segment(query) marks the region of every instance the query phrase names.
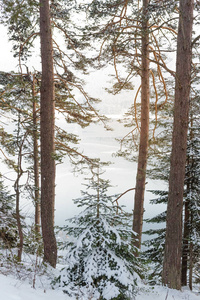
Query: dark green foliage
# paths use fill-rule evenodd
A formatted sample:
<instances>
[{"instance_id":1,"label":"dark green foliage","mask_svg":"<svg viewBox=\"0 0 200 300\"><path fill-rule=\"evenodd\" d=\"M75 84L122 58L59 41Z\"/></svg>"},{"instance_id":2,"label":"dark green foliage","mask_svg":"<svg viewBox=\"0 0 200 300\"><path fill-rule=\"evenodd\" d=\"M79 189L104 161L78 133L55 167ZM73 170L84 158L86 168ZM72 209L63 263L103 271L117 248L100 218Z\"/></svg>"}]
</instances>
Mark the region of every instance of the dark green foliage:
<instances>
[{"instance_id":1,"label":"dark green foliage","mask_svg":"<svg viewBox=\"0 0 200 300\"><path fill-rule=\"evenodd\" d=\"M2 247L9 248L16 247L17 241L18 240L17 235L17 227L15 213L14 200L14 195L11 195L5 187L3 183L2 176L0 178L0 243Z\"/></svg>"},{"instance_id":2,"label":"dark green foliage","mask_svg":"<svg viewBox=\"0 0 200 300\"><path fill-rule=\"evenodd\" d=\"M162 266L164 253L166 226L165 227L166 219L166 211L165 211L161 213L150 219L146 219L145 222L149 224L156 224L156 228L154 229L150 229L144 232L145 235L149 235L149 239L148 240L144 242L144 249L145 249L142 253L142 257L144 257L148 260L151 267L150 266L149 275L149 282L154 285L155 284L160 282L162 275ZM167 204L168 196L168 192L164 191L160 191L156 190L158 191L150 191L157 196L156 198L151 200L152 205L161 204Z\"/></svg>"},{"instance_id":3,"label":"dark green foliage","mask_svg":"<svg viewBox=\"0 0 200 300\"><path fill-rule=\"evenodd\" d=\"M93 170L93 176L86 187L86 191L82 191L82 197L74 201L80 207L86 208L77 216L69 221L73 224L63 228L68 237L65 247L67 251L66 263L67 267L61 271L61 274L57 281L64 291L70 295L80 296L82 293L89 296L100 297L99 299L129 299L136 291L136 279L142 274L142 270L139 259L133 254L137 251L132 245L131 240L133 235L130 223L129 214L125 213L122 208L115 204L116 195L108 196L106 191L109 187L109 181L99 178L100 175Z\"/></svg>"},{"instance_id":4,"label":"dark green foliage","mask_svg":"<svg viewBox=\"0 0 200 300\"><path fill-rule=\"evenodd\" d=\"M11 0L3 0L2 8L1 21L4 24L8 27L9 35L10 40L14 42L13 51L15 56L20 56L22 60L26 60L28 56L32 53L29 51L33 50L33 42L35 38L39 31L38 24L38 20L39 2L35 0L26 0L22 2L18 0L15 1Z\"/></svg>"},{"instance_id":5,"label":"dark green foliage","mask_svg":"<svg viewBox=\"0 0 200 300\"><path fill-rule=\"evenodd\" d=\"M187 221L188 230L189 234L186 238L186 240L183 240L183 246L185 243L192 246L192 253L188 251L188 260L192 254L192 260L194 265L199 260L200 246L200 186L199 182L200 172L200 154L199 156L200 150L199 143L200 139L199 124L199 116L195 114L194 110L191 108L191 114L189 128L188 141L187 156L187 160L185 178L185 191L184 200L188 205L189 214L189 218ZM199 101L199 99L196 100Z\"/></svg>"},{"instance_id":6,"label":"dark green foliage","mask_svg":"<svg viewBox=\"0 0 200 300\"><path fill-rule=\"evenodd\" d=\"M189 235L185 238L183 238L183 248L186 243L188 262L187 260L188 270L190 263L190 255L194 265L199 260L200 238L200 225L199 219L200 211L199 194L200 190L199 183L199 173L200 167L199 162L199 117L198 113L199 101L198 97L193 99L190 108L190 120L188 133L187 154L185 177L185 181L184 204L188 203L189 215L188 225ZM145 234L149 235L153 238L145 242L146 249L143 254L145 256L153 263L153 271L150 275L150 279L153 284L160 281L161 277L165 238L165 232L166 212L166 211L150 219L146 220L146 222L154 224L161 224L162 228L153 230L148 230ZM169 154L164 153L158 156L157 161L149 171L149 174L152 179L161 179L165 182L168 182L169 172L169 160L170 162ZM168 191L157 190L159 191L152 191L154 195L159 196L151 201L152 204L167 204ZM169 140L169 132L164 131L166 138L163 137L163 142L161 141L164 148ZM185 209L183 212L183 223L185 219ZM192 250L191 254L189 250L191 244Z\"/></svg>"},{"instance_id":7,"label":"dark green foliage","mask_svg":"<svg viewBox=\"0 0 200 300\"><path fill-rule=\"evenodd\" d=\"M42 236L35 231L35 226L27 226L26 235L25 233L24 240L24 249L25 253L28 253L33 255L37 255L42 257L43 253L43 245Z\"/></svg>"}]
</instances>

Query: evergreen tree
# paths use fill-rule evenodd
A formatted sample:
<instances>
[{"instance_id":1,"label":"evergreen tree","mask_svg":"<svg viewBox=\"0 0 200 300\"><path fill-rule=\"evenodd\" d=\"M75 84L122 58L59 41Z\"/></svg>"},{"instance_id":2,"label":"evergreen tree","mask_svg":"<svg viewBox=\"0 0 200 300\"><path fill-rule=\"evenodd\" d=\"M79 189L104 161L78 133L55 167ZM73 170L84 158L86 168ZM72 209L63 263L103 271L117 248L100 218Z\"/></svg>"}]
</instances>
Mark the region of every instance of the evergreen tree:
<instances>
[{"instance_id":1,"label":"evergreen tree","mask_svg":"<svg viewBox=\"0 0 200 300\"><path fill-rule=\"evenodd\" d=\"M198 107L198 100L193 98L191 105L191 111L196 114L196 118L193 114L192 119L190 114L190 122L188 135L187 158L185 177L184 205L183 210L183 226L182 265L182 285L184 286L189 284L190 289L192 289L193 279L196 271L193 269L198 261L199 257L200 234L199 221L200 210L199 199L199 130ZM148 258L152 265L150 276L150 281L154 284L155 282L159 283L161 280L163 260L166 229L166 211L165 211L149 219L145 220L148 224L157 224L158 228L154 229L150 229L143 233L152 237L144 243L147 248L142 254L144 257ZM156 167L152 173L157 174L150 177L152 178L161 178L161 174L163 175L164 181L168 182L169 173L168 171L168 167L164 166L167 159L163 157L162 159L158 158L159 160L158 164L161 168ZM168 192L163 190L150 191L158 197L151 200L152 205L161 204L167 204L168 198ZM168 158L168 164L169 164L169 156Z\"/></svg>"},{"instance_id":2,"label":"evergreen tree","mask_svg":"<svg viewBox=\"0 0 200 300\"><path fill-rule=\"evenodd\" d=\"M41 51L42 69L40 91L41 107L40 112L41 116L40 120L41 140L41 206L42 225L45 241L44 246L46 250L44 253L44 259L55 266L55 257L51 260L50 256L56 256L56 243L52 227L54 222L55 188L55 159L61 157L56 155L56 146L62 155L66 152L74 163L73 159L78 157L80 153L71 147L66 146L66 142L72 141L77 143L77 138L72 134L67 134L62 130L58 129L57 134L57 145L55 145L55 101L57 97L57 107L58 111L64 114L67 121L79 123L83 127L88 125L94 120L98 119L104 122L104 118L100 117L92 105L94 101L83 89L81 81L70 71L70 67L74 70L76 69L83 70L86 63L83 55L79 52L77 48L79 44L76 38L77 30L73 33L71 30L70 14L68 10L72 11L75 3L63 1L50 1L40 1L42 2L28 0L23 2L12 0L8 2L4 0L2 6L4 14L0 18L8 27L10 39L14 42L14 54L19 58L19 70L22 77L24 65L22 61L27 63L32 50L34 49L34 41L40 32L41 42ZM35 175L37 172L37 182L35 179L35 188L37 224L39 224L38 185L38 164L35 164ZM65 44L66 53L52 36L53 26L55 31L59 30L59 36L63 38L61 44ZM81 155L81 158L88 162L87 156ZM38 157L35 144L34 158ZM81 96L80 102L76 100L77 94ZM55 98L55 86L59 91ZM44 16L46 11L48 16L45 20ZM51 33L47 41L47 32ZM54 246L54 250L47 250ZM45 24L49 25L43 30ZM74 95L74 90L76 90L76 98ZM40 226L36 226L37 231ZM47 106L47 99L49 102Z\"/></svg>"},{"instance_id":3,"label":"evergreen tree","mask_svg":"<svg viewBox=\"0 0 200 300\"><path fill-rule=\"evenodd\" d=\"M141 245L141 241L144 207L144 195L146 180L146 176L148 153L149 148L148 146L151 136L149 133L149 115L150 101L154 101L155 125L156 126L158 111L167 101L168 93L166 86L166 78L163 74L165 69L172 74L174 73L167 67L164 52L169 51L169 43L166 43L166 37L160 29L167 31L167 35L175 33L176 23L176 18L172 18L171 14L176 6L177 1L164 1L160 2L156 1L114 1L94 1L87 7L91 17L95 18L94 33L95 39L99 37L100 45L100 49L98 57L99 61L103 61L103 65L108 62L112 62L114 69L116 82L113 87L112 93L118 93L123 89L133 89L134 79L141 79L141 84L136 83L136 88L134 104L131 110L131 117L134 121L127 126L132 127L130 131L122 141L126 148L123 153L125 157L132 155L136 147L138 152L138 160L133 217L133 229L138 235L138 240L134 240L139 249ZM162 93L158 95L157 83L162 84ZM137 104L141 90L140 109ZM150 95L150 83L152 80L152 95ZM162 15L162 19L167 25L161 24L160 15ZM139 143L134 136L140 136ZM154 139L155 129L152 130ZM134 142L137 146L132 149ZM130 137L131 143L126 141ZM98 26L95 27L98 21Z\"/></svg>"},{"instance_id":4,"label":"evergreen tree","mask_svg":"<svg viewBox=\"0 0 200 300\"><path fill-rule=\"evenodd\" d=\"M31 101L29 101L31 97L30 89L27 89L27 80L26 76L18 76L14 74L1 73L1 84L2 86L1 91L0 108L4 113L4 117L8 116L12 121L13 126L10 128L5 123L3 128L2 126L2 132L1 145L4 150L1 150L4 154L3 160L9 168L10 168L15 172L16 176L14 180L14 187L16 199L16 217L19 237L18 256L19 262L21 259L23 244L23 237L22 222L20 204L20 200L21 196L26 194L30 182L29 179L29 169L23 167L29 165L29 159L32 155L31 142L31 115L30 111ZM26 184L21 184L22 177L27 178ZM9 134L6 130L13 132ZM6 157L8 153L9 157Z\"/></svg>"},{"instance_id":5,"label":"evergreen tree","mask_svg":"<svg viewBox=\"0 0 200 300\"><path fill-rule=\"evenodd\" d=\"M52 267L56 267L57 255L57 247L54 229L55 192L55 162L54 158L55 148L55 94L54 81L53 58L53 51L52 32L50 14L50 5L49 0L40 0L40 35L42 69L40 107L40 125L41 157L41 217L42 233L44 245L44 261L49 263Z\"/></svg>"},{"instance_id":6,"label":"evergreen tree","mask_svg":"<svg viewBox=\"0 0 200 300\"><path fill-rule=\"evenodd\" d=\"M18 238L17 237L17 224L16 220L15 207L14 203L15 199L14 195L9 193L7 189L4 185L2 176L1 175L0 182L0 243L1 247L8 248L16 247Z\"/></svg>"},{"instance_id":7,"label":"evergreen tree","mask_svg":"<svg viewBox=\"0 0 200 300\"><path fill-rule=\"evenodd\" d=\"M197 72L194 81L192 84L193 89L192 90L190 104L190 117L188 133L187 152L185 175L185 179L183 215L183 226L182 265L182 285L188 285L192 289L193 278L195 273L194 267L199 258L199 175L199 101L198 90L195 89L195 82L199 80ZM160 282L162 270L165 239L166 225L166 211L165 211L145 221L149 224L157 224L158 228L146 230L145 234L150 235L151 238L144 243L147 248L142 255L147 257L152 264L150 279L153 283ZM165 151L170 147L171 130L161 131L159 143L161 143L159 153L154 153L155 157L151 157L153 161L155 161L148 173L148 175L152 180L157 179L162 180L167 183L169 176L170 153ZM164 190L156 190L151 192L158 197L151 200L152 205L161 204L167 204L168 198L168 192ZM170 124L165 123L166 128L170 128ZM162 121L162 127L164 124L162 119ZM169 110L169 115L171 114Z\"/></svg>"},{"instance_id":8,"label":"evergreen tree","mask_svg":"<svg viewBox=\"0 0 200 300\"><path fill-rule=\"evenodd\" d=\"M161 205L164 209L159 213L151 218L144 220L147 224L149 229L142 233L150 237L144 243L144 249L145 249L142 253L142 257L146 257L149 262L150 266L149 271L149 280L151 284L157 284L161 283L163 263L165 241L166 231L166 207L168 200L168 187L170 163L170 154L172 134L172 125L174 93L173 88L168 95L168 100L164 107L159 113L159 117L157 121L157 127L155 133L155 137L152 143L150 143L149 158L149 165L147 173L147 177L152 180L158 180L164 183L163 189L149 190L154 196L150 201L153 206L157 205ZM153 225L153 229L151 228L151 224ZM170 85L173 85L172 81ZM166 184L166 188L164 187Z\"/></svg>"},{"instance_id":9,"label":"evergreen tree","mask_svg":"<svg viewBox=\"0 0 200 300\"><path fill-rule=\"evenodd\" d=\"M174 115L174 119L172 145L172 150L169 181L169 192L167 212L166 235L165 250L163 268L163 284L164 284L171 288L181 289L181 261L182 239L182 209L183 203L184 181L185 167L187 144L187 134L189 115L189 101L191 81L192 40L193 12L194 4L193 0L180 1L179 30L178 28L177 49L175 94Z\"/></svg>"},{"instance_id":10,"label":"evergreen tree","mask_svg":"<svg viewBox=\"0 0 200 300\"><path fill-rule=\"evenodd\" d=\"M200 165L199 154L200 150L199 143L199 118L198 114L199 104L199 97L196 97L191 100L190 117L188 136L187 158L186 165L185 182L184 205L184 210L183 208L184 216L183 239L182 262L182 285L186 285L189 283L190 290L192 287L193 267L199 258L200 234L200 223L199 219L200 213L200 204L199 197L200 193L199 176Z\"/></svg>"},{"instance_id":11,"label":"evergreen tree","mask_svg":"<svg viewBox=\"0 0 200 300\"><path fill-rule=\"evenodd\" d=\"M142 256L148 260L150 268L149 267L149 272L148 276L150 284L154 285L161 283L164 251L166 231L166 209L165 211L149 219L145 220L149 227L153 224L155 225L155 229L149 229L144 232L144 234L149 236L149 239L144 242L144 249L146 249L142 252ZM150 191L157 197L151 200L151 204L155 205L160 204L167 204L168 198L168 191L155 190L157 191Z\"/></svg>"},{"instance_id":12,"label":"evergreen tree","mask_svg":"<svg viewBox=\"0 0 200 300\"><path fill-rule=\"evenodd\" d=\"M115 203L116 195L107 196L107 190L110 186L109 181L101 178L99 168L95 167L93 170L93 175L90 179L85 191L82 191L82 197L75 200L75 203L80 207L86 208L77 216L69 220L72 224L63 228L67 235L67 241L65 247L67 251L66 263L67 267L62 270L58 281L63 290L70 295L79 297L83 294L97 299L131 299L136 291L138 274L142 273L139 259L134 256L136 250L131 242L132 234L130 219L130 214L125 213L124 210Z\"/></svg>"}]
</instances>

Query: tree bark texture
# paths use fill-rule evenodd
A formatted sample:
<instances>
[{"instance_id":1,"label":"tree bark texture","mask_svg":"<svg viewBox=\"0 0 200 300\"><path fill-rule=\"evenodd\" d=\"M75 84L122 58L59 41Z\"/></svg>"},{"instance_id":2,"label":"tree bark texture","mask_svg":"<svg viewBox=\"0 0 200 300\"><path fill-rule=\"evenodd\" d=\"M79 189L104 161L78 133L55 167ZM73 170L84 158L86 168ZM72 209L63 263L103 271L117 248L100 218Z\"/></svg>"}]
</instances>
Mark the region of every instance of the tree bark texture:
<instances>
[{"instance_id":1,"label":"tree bark texture","mask_svg":"<svg viewBox=\"0 0 200 300\"><path fill-rule=\"evenodd\" d=\"M142 59L141 82L141 121L140 138L139 151L137 172L134 204L133 221L133 230L137 235L137 239L133 241L135 246L140 249L141 247L142 228L143 224L144 201L144 197L146 177L146 172L148 152L149 126L149 41L148 24L147 11L149 0L143 0L143 9L142 32Z\"/></svg>"},{"instance_id":2,"label":"tree bark texture","mask_svg":"<svg viewBox=\"0 0 200 300\"><path fill-rule=\"evenodd\" d=\"M163 270L163 284L175 289L181 289L181 265L182 243L182 215L183 201L184 181L186 160L187 138L189 107L189 101L191 77L191 65L192 53L191 46L193 17L193 0L181 0L180 3L179 23L177 43L176 74L175 93L174 116L172 147L171 162L169 184L169 195L167 211L166 236Z\"/></svg>"},{"instance_id":3,"label":"tree bark texture","mask_svg":"<svg viewBox=\"0 0 200 300\"><path fill-rule=\"evenodd\" d=\"M55 98L54 85L53 62L53 55L52 38L50 16L49 0L40 0L40 27L41 49L42 72L41 93L41 145L41 219L42 231L44 246L44 261L48 262L51 266L55 267L57 258L57 248L54 230L54 213L55 191L55 162L54 158L55 148L54 134L55 126Z\"/></svg>"}]
</instances>

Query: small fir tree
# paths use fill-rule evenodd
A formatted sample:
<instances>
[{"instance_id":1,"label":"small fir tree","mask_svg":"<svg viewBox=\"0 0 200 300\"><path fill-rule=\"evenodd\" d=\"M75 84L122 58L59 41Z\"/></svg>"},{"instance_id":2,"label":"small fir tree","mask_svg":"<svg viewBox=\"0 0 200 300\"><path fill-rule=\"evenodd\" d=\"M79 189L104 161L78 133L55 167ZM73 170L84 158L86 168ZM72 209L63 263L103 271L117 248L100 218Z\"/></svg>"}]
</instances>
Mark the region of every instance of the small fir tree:
<instances>
[{"instance_id":1,"label":"small fir tree","mask_svg":"<svg viewBox=\"0 0 200 300\"><path fill-rule=\"evenodd\" d=\"M66 231L68 238L65 247L68 250L66 258L66 267L62 270L58 280L61 287L63 287L64 292L72 296L88 295L94 297L91 299L131 299L136 290L138 275L141 274L141 266L138 259L134 254L137 250L131 242L133 234L131 227L129 216L115 201L116 195L108 196L107 191L110 186L109 181L101 178L97 167L97 172L93 171L93 175L90 179L86 191L82 191L82 197L75 200L75 203L80 207L86 207L81 213L70 220L71 224L62 229Z\"/></svg>"},{"instance_id":2,"label":"small fir tree","mask_svg":"<svg viewBox=\"0 0 200 300\"><path fill-rule=\"evenodd\" d=\"M6 187L4 185L0 174L0 247L5 248L7 248L16 247L17 241L17 226L15 213L14 202L14 195L9 194Z\"/></svg>"},{"instance_id":3,"label":"small fir tree","mask_svg":"<svg viewBox=\"0 0 200 300\"><path fill-rule=\"evenodd\" d=\"M155 224L157 226L153 229L149 229L143 233L149 236L149 239L144 242L145 249L142 253L142 257L145 257L149 262L150 267L148 277L149 283L153 285L161 283L162 272L162 268L164 252L165 241L166 227L166 210L153 217L145 220L146 223ZM160 190L150 191L157 197L151 200L151 204L155 205L156 204L167 204L168 196L168 192Z\"/></svg>"}]
</instances>

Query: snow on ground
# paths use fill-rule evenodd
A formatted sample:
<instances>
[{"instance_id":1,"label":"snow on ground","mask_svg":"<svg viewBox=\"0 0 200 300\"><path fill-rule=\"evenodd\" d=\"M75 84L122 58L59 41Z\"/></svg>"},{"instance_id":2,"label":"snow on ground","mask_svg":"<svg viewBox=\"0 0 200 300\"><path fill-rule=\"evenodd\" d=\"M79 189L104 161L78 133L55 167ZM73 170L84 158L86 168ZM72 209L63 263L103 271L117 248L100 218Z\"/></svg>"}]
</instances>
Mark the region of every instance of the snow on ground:
<instances>
[{"instance_id":1,"label":"snow on ground","mask_svg":"<svg viewBox=\"0 0 200 300\"><path fill-rule=\"evenodd\" d=\"M43 288L33 289L28 283L17 280L9 276L5 276L0 274L0 299L3 300L58 300L56 299L63 300L67 300L70 298L65 295L64 295L62 291L58 291L47 289L49 290L41 289Z\"/></svg>"},{"instance_id":2,"label":"snow on ground","mask_svg":"<svg viewBox=\"0 0 200 300\"><path fill-rule=\"evenodd\" d=\"M155 286L154 288L150 287L149 290L146 286L136 297L136 300L200 300L200 293L196 292L197 293L191 291L187 289L183 289L183 291L180 291L169 289L165 287L159 286Z\"/></svg>"},{"instance_id":3,"label":"snow on ground","mask_svg":"<svg viewBox=\"0 0 200 300\"><path fill-rule=\"evenodd\" d=\"M27 282L18 280L10 276L7 276L0 274L0 300L58 300L56 299L63 300L73 300L70 298L60 290L54 290L42 288L33 289ZM134 300L200 300L200 293L191 292L185 288L183 291L170 290L164 287L159 286L153 287L144 286ZM89 300L87 299L78 299L81 300Z\"/></svg>"}]
</instances>

